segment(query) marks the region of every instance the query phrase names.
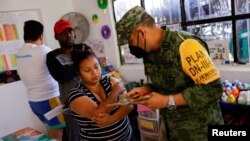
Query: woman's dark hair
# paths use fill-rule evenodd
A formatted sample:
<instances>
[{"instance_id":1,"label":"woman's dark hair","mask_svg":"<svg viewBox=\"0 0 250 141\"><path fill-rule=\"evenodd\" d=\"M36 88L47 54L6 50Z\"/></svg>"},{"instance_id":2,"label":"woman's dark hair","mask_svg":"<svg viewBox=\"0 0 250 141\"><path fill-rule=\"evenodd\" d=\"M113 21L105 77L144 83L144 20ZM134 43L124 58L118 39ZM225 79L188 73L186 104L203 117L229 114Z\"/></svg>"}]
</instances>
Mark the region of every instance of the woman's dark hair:
<instances>
[{"instance_id":1,"label":"woman's dark hair","mask_svg":"<svg viewBox=\"0 0 250 141\"><path fill-rule=\"evenodd\" d=\"M43 32L43 28L44 28L42 24L40 22L33 20L28 20L30 21L26 21L24 24L24 41L30 40L35 41L40 38Z\"/></svg>"},{"instance_id":2,"label":"woman's dark hair","mask_svg":"<svg viewBox=\"0 0 250 141\"><path fill-rule=\"evenodd\" d=\"M74 50L72 53L72 59L74 63L73 64L76 71L79 72L80 70L79 71L80 67L80 63L86 59L91 56L93 56L97 58L97 57L94 52L93 52L89 50L82 51L80 50Z\"/></svg>"}]
</instances>

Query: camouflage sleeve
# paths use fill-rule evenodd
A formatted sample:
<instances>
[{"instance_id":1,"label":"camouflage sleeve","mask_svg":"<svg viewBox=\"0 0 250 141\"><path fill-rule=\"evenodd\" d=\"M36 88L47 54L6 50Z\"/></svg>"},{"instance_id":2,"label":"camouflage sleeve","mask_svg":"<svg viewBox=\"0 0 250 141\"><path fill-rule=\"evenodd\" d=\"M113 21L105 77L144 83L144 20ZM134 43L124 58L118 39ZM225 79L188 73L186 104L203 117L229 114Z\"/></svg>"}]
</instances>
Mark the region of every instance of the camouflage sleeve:
<instances>
[{"instance_id":1,"label":"camouflage sleeve","mask_svg":"<svg viewBox=\"0 0 250 141\"><path fill-rule=\"evenodd\" d=\"M203 107L211 103L213 103L219 100L222 95L223 91L222 83L221 82L219 73L212 61L208 53L204 47L197 41L193 39L185 39L181 44L179 49L180 53L182 68L183 72L194 81L194 86L187 89L183 91L183 96L184 98L187 102L190 107L194 108L198 108Z\"/></svg>"},{"instance_id":2,"label":"camouflage sleeve","mask_svg":"<svg viewBox=\"0 0 250 141\"><path fill-rule=\"evenodd\" d=\"M146 83L141 86L144 87L145 87L150 90L155 91L155 89L153 85L154 84L148 83Z\"/></svg>"},{"instance_id":3,"label":"camouflage sleeve","mask_svg":"<svg viewBox=\"0 0 250 141\"><path fill-rule=\"evenodd\" d=\"M213 103L217 101L219 101L220 97L222 96L223 90L222 84L220 79L217 79L207 84L201 84L195 85L192 87L185 89L182 93L183 96L186 101L191 108L193 108L197 109L206 107L208 104Z\"/></svg>"}]
</instances>

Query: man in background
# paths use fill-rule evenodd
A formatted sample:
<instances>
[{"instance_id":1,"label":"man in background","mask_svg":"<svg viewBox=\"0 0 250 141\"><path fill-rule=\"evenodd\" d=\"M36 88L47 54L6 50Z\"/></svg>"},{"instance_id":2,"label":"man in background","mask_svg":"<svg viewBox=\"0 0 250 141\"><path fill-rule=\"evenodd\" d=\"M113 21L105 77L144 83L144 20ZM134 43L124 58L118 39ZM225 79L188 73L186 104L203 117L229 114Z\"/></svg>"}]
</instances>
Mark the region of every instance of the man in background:
<instances>
[{"instance_id":1,"label":"man in background","mask_svg":"<svg viewBox=\"0 0 250 141\"><path fill-rule=\"evenodd\" d=\"M69 92L73 88L79 83L80 79L76 72L74 68L72 59L71 55L73 51L79 51L87 49L91 49L90 47L84 44L75 44L75 40L76 38L73 26L66 20L62 19L60 19L60 20L56 22L54 27L55 39L58 40L59 44L60 44L60 48L54 50L47 54L47 59L46 63L51 74L55 79L58 82L61 96L61 101L66 105L67 100ZM66 131L67 141L79 141L80 139L79 135L80 133L80 129L78 125L74 119L70 116L70 112L66 111L64 114L66 125Z\"/></svg>"},{"instance_id":2,"label":"man in background","mask_svg":"<svg viewBox=\"0 0 250 141\"><path fill-rule=\"evenodd\" d=\"M24 23L24 39L25 43L18 51L16 55L18 73L26 88L30 106L35 115L48 127L48 135L53 138L62 141L62 137L63 127L65 127L64 118L62 114L60 114L56 117L49 120L43 115L61 104L59 97L60 93L59 92L59 88L57 83L50 74L46 65L46 57L47 53L51 51L51 49L43 44L43 25L37 21L31 20Z\"/></svg>"}]
</instances>

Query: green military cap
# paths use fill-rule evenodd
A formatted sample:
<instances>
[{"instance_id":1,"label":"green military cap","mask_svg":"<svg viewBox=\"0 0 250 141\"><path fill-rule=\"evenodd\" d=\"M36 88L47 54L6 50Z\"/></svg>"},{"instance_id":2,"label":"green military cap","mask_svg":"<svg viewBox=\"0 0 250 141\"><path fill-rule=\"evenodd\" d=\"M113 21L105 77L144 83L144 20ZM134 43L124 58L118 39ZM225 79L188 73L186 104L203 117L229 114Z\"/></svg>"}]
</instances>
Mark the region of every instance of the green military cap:
<instances>
[{"instance_id":1,"label":"green military cap","mask_svg":"<svg viewBox=\"0 0 250 141\"><path fill-rule=\"evenodd\" d=\"M131 34L133 29L141 22L147 17L150 15L140 6L136 6L132 8L116 23L117 36L118 40L118 44L119 46L122 45L127 44L129 39L130 39Z\"/></svg>"}]
</instances>

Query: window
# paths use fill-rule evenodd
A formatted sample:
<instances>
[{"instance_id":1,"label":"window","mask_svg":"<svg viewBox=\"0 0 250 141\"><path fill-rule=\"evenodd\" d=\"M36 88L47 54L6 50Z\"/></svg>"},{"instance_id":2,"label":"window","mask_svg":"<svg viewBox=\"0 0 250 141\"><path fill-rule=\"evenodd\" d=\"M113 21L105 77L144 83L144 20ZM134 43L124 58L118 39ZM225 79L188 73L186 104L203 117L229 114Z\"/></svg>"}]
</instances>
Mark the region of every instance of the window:
<instances>
[{"instance_id":1,"label":"window","mask_svg":"<svg viewBox=\"0 0 250 141\"><path fill-rule=\"evenodd\" d=\"M160 26L167 26L173 28L185 30L194 34L200 37L208 43L208 45L212 52L211 57L216 56L216 54L220 54L223 53L224 60L216 63L223 64L233 62L243 64L250 62L249 55L250 57L250 51L248 45L250 41L250 35L249 37L250 27L250 4L249 0L156 0L141 0L141 4L150 15L154 18L156 23ZM141 63L140 61L132 60L128 63ZM116 0L113 2L123 1L125 0ZM123 58L122 63L127 63ZM124 52L121 51L121 55L124 56ZM126 3L131 3L131 1L126 1ZM219 47L222 49L214 49ZM128 55L130 50L127 50ZM220 51L222 52L215 52Z\"/></svg>"},{"instance_id":2,"label":"window","mask_svg":"<svg viewBox=\"0 0 250 141\"><path fill-rule=\"evenodd\" d=\"M119 21L124 14L131 8L137 5L140 6L141 6L141 1L139 0L114 0L113 5L115 17L115 21Z\"/></svg>"},{"instance_id":3,"label":"window","mask_svg":"<svg viewBox=\"0 0 250 141\"><path fill-rule=\"evenodd\" d=\"M191 21L204 19L220 17L227 16L231 15L231 0L185 0L185 7L186 17L187 21Z\"/></svg>"},{"instance_id":4,"label":"window","mask_svg":"<svg viewBox=\"0 0 250 141\"><path fill-rule=\"evenodd\" d=\"M157 0L159 1L151 0L144 0L145 4L145 9L154 19L156 23L160 26L168 25L171 24L175 24L179 23L181 19L180 18L180 5L179 1L169 0Z\"/></svg>"},{"instance_id":5,"label":"window","mask_svg":"<svg viewBox=\"0 0 250 141\"><path fill-rule=\"evenodd\" d=\"M133 7L139 5L137 6L141 6L141 0L114 0L113 3L114 15L116 23L118 21L119 21L126 12ZM128 45L127 44L119 47L120 54L122 63L125 64L131 64L138 63L142 63L142 59L138 59L134 56L131 54L130 54Z\"/></svg>"}]
</instances>

